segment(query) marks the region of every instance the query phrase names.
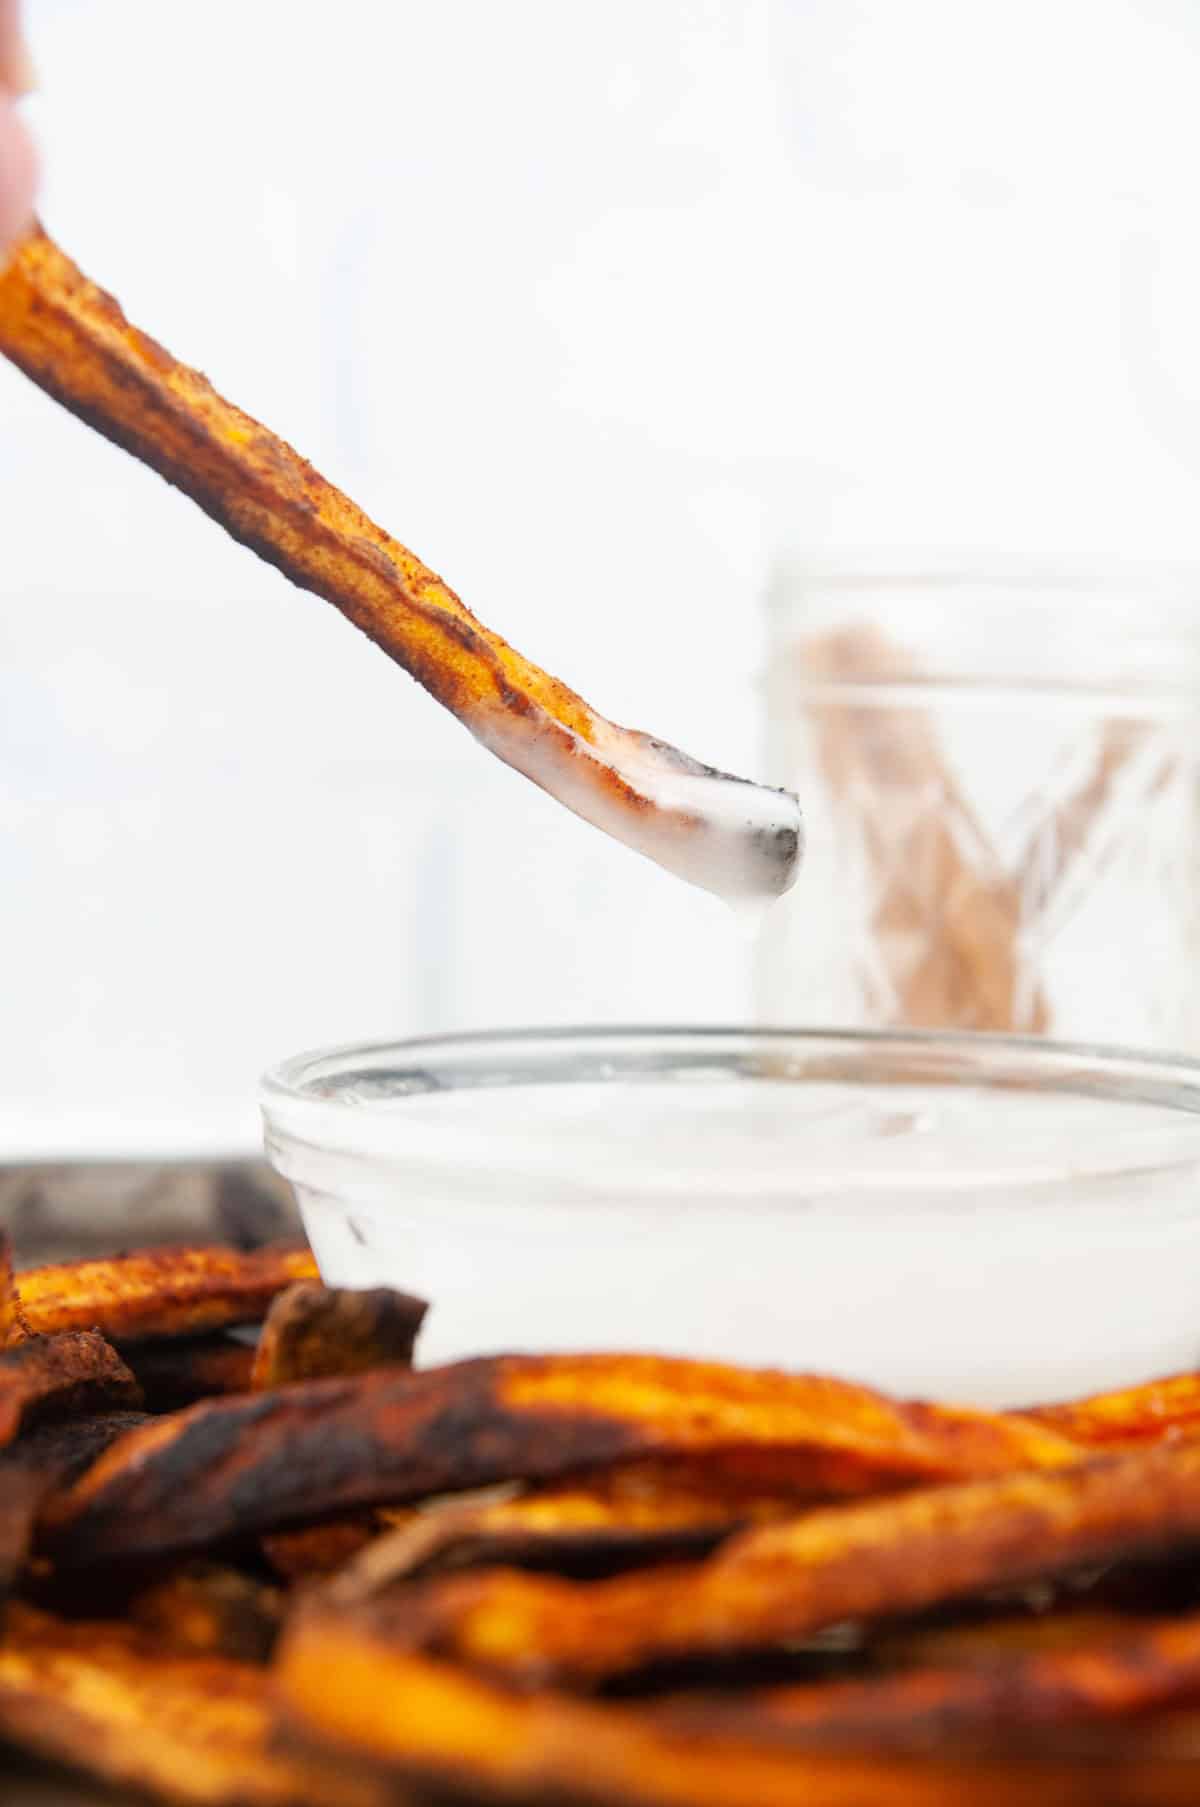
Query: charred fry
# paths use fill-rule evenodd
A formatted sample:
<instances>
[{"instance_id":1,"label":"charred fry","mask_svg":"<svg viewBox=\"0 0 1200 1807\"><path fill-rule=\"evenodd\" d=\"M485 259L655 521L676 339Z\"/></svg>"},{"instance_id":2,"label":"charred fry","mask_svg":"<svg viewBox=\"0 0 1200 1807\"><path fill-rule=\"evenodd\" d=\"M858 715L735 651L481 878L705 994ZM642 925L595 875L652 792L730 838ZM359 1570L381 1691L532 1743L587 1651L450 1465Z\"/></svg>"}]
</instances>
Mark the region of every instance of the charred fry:
<instances>
[{"instance_id":1,"label":"charred fry","mask_svg":"<svg viewBox=\"0 0 1200 1807\"><path fill-rule=\"evenodd\" d=\"M1029 1420L889 1401L864 1389L831 1381L651 1357L551 1356L484 1359L417 1373L382 1373L282 1388L270 1394L203 1404L135 1433L112 1450L55 1507L52 1532L54 1553L63 1561L86 1562L133 1551L163 1551L338 1513L344 1509L482 1487L513 1479L543 1480L648 1456L702 1457L738 1472L745 1488L823 1492L1075 1462L1077 1448Z\"/></svg>"},{"instance_id":2,"label":"charred fry","mask_svg":"<svg viewBox=\"0 0 1200 1807\"><path fill-rule=\"evenodd\" d=\"M11 1442L23 1426L44 1418L109 1409L114 1410L137 1408L142 1400L133 1374L104 1338L92 1332L71 1332L54 1335L35 1335L0 1351L0 1447Z\"/></svg>"},{"instance_id":3,"label":"charred fry","mask_svg":"<svg viewBox=\"0 0 1200 1807\"><path fill-rule=\"evenodd\" d=\"M367 1780L343 1773L331 1778L274 1752L267 1677L257 1668L212 1657L179 1657L135 1628L110 1624L65 1624L28 1607L15 1606L0 1651L0 1734L16 1745L121 1784L147 1789L166 1799L222 1807L384 1807L385 1798Z\"/></svg>"},{"instance_id":4,"label":"charred fry","mask_svg":"<svg viewBox=\"0 0 1200 1807\"><path fill-rule=\"evenodd\" d=\"M107 1411L95 1415L44 1424L22 1435L19 1440L0 1451L0 1477L19 1471L36 1475L50 1487L68 1484L82 1474L116 1440L150 1421L145 1413L134 1411Z\"/></svg>"},{"instance_id":5,"label":"charred fry","mask_svg":"<svg viewBox=\"0 0 1200 1807\"><path fill-rule=\"evenodd\" d=\"M125 1345L124 1356L141 1385L149 1411L159 1413L179 1410L207 1398L251 1391L256 1350L252 1346L219 1332L204 1336L167 1339Z\"/></svg>"},{"instance_id":6,"label":"charred fry","mask_svg":"<svg viewBox=\"0 0 1200 1807\"><path fill-rule=\"evenodd\" d=\"M316 1266L307 1248L290 1244L245 1253L223 1246L161 1249L28 1270L17 1277L21 1306L30 1330L38 1333L94 1328L118 1342L154 1337L173 1337L259 1321L276 1295L293 1282L316 1278Z\"/></svg>"},{"instance_id":7,"label":"charred fry","mask_svg":"<svg viewBox=\"0 0 1200 1807\"><path fill-rule=\"evenodd\" d=\"M742 1533L699 1566L636 1574L588 1585L503 1571L416 1584L401 1602L412 1645L530 1684L553 1680L581 1687L662 1664L733 1656L796 1640L841 1621L917 1612L988 1589L1016 1585L1087 1563L1187 1549L1200 1541L1200 1442L1092 1460L1062 1473L1028 1473L837 1508Z\"/></svg>"},{"instance_id":8,"label":"charred fry","mask_svg":"<svg viewBox=\"0 0 1200 1807\"><path fill-rule=\"evenodd\" d=\"M256 1391L285 1384L334 1376L348 1376L388 1367L411 1367L415 1339L428 1309L425 1301L388 1288L359 1291L327 1288L313 1283L293 1285L274 1300L262 1329L251 1379Z\"/></svg>"},{"instance_id":9,"label":"charred fry","mask_svg":"<svg viewBox=\"0 0 1200 1807\"><path fill-rule=\"evenodd\" d=\"M398 1649L383 1607L346 1615L318 1609L299 1614L288 1632L276 1673L278 1691L297 1734L319 1740L344 1763L354 1760L455 1801L521 1803L523 1807L840 1807L1107 1807L1191 1807L1195 1776L1188 1763L1157 1762L1153 1746L1111 1747L1102 1758L1004 1761L985 1749L929 1761L900 1752L877 1757L852 1749L806 1749L747 1710L737 1727L706 1726L703 1716L672 1718L662 1709L580 1701L553 1694L517 1695L459 1669Z\"/></svg>"},{"instance_id":10,"label":"charred fry","mask_svg":"<svg viewBox=\"0 0 1200 1807\"><path fill-rule=\"evenodd\" d=\"M0 1450L0 1628L7 1602L29 1561L38 1511L50 1491L75 1479L119 1436L145 1422L142 1413L114 1412L93 1417L43 1425Z\"/></svg>"}]
</instances>

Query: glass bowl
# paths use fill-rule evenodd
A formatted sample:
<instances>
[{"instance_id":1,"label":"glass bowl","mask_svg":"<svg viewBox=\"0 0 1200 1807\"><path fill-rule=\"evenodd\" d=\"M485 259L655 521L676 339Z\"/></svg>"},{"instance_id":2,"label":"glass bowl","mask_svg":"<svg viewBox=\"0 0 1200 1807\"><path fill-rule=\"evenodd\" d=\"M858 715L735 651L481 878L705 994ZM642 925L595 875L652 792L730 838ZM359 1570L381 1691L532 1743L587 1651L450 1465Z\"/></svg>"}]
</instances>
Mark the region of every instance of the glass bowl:
<instances>
[{"instance_id":1,"label":"glass bowl","mask_svg":"<svg viewBox=\"0 0 1200 1807\"><path fill-rule=\"evenodd\" d=\"M290 1059L263 1080L267 1154L293 1185L319 1265L331 1285L396 1285L433 1302L420 1350L423 1363L504 1350L640 1350L835 1373L894 1391L1008 1405L1121 1385L1200 1363L1200 1063L1001 1036L674 1028L486 1034L337 1049Z\"/></svg>"}]
</instances>

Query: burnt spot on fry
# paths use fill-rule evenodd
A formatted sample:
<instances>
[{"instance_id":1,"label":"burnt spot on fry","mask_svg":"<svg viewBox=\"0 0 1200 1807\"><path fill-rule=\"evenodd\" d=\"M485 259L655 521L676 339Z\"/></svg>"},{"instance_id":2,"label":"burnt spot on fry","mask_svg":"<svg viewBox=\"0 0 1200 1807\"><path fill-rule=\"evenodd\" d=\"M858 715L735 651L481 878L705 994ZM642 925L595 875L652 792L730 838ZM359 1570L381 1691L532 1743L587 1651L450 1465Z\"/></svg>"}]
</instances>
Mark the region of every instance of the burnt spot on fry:
<instances>
[{"instance_id":1,"label":"burnt spot on fry","mask_svg":"<svg viewBox=\"0 0 1200 1807\"><path fill-rule=\"evenodd\" d=\"M135 1378L112 1347L95 1332L70 1331L54 1335L32 1335L0 1352L0 1446L11 1441L23 1427L47 1418L104 1409L136 1408L142 1400Z\"/></svg>"},{"instance_id":2,"label":"burnt spot on fry","mask_svg":"<svg viewBox=\"0 0 1200 1807\"><path fill-rule=\"evenodd\" d=\"M142 1388L147 1409L156 1413L175 1411L210 1397L248 1392L251 1388L255 1356L254 1347L220 1332L205 1336L156 1340L123 1345L123 1354Z\"/></svg>"}]
</instances>

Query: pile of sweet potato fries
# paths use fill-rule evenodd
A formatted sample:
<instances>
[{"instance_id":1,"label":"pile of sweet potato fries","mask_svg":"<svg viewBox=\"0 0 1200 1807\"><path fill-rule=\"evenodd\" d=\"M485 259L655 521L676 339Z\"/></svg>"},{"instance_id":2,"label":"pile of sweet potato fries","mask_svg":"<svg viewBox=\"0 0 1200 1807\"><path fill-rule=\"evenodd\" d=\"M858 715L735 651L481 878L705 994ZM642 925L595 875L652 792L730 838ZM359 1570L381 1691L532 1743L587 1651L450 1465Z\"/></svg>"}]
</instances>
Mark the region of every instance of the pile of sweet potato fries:
<instances>
[{"instance_id":1,"label":"pile of sweet potato fries","mask_svg":"<svg viewBox=\"0 0 1200 1807\"><path fill-rule=\"evenodd\" d=\"M422 1370L412 1360L426 1304L396 1291L344 1292L322 1288L307 1250L166 1249L14 1273L5 1248L0 1268L0 1741L172 1802L387 1807L422 1801L654 1807L850 1807L854 1803L1194 1801L1200 1785L1200 1375L1178 1376L1117 1395L1002 1414L894 1400L844 1381L640 1355L497 1356Z\"/></svg>"}]
</instances>

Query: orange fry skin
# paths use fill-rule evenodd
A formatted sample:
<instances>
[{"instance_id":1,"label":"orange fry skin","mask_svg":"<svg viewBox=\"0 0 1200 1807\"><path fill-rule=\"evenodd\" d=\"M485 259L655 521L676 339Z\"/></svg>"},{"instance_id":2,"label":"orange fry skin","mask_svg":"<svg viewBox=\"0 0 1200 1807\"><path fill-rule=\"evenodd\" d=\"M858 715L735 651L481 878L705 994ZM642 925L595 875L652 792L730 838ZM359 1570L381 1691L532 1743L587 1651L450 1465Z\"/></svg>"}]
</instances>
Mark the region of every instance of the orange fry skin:
<instances>
[{"instance_id":1,"label":"orange fry skin","mask_svg":"<svg viewBox=\"0 0 1200 1807\"><path fill-rule=\"evenodd\" d=\"M1158 1379L1133 1387L1060 1404L1034 1407L1026 1415L1082 1446L1097 1447L1159 1440L1165 1437L1194 1433L1200 1426L1200 1373L1190 1372Z\"/></svg>"},{"instance_id":2,"label":"orange fry skin","mask_svg":"<svg viewBox=\"0 0 1200 1807\"><path fill-rule=\"evenodd\" d=\"M665 1664L732 1657L793 1642L837 1623L916 1613L985 1591L1055 1576L1085 1564L1166 1553L1200 1544L1200 1442L1098 1458L1059 1472L1029 1472L827 1509L741 1533L701 1564L586 1584L501 1570L416 1583L397 1600L396 1630L416 1649L467 1664L528 1687L553 1682L582 1688Z\"/></svg>"},{"instance_id":3,"label":"orange fry skin","mask_svg":"<svg viewBox=\"0 0 1200 1807\"><path fill-rule=\"evenodd\" d=\"M0 1229L0 1351L25 1335L25 1327L20 1314L19 1302L13 1274L11 1247L7 1234Z\"/></svg>"},{"instance_id":4,"label":"orange fry skin","mask_svg":"<svg viewBox=\"0 0 1200 1807\"><path fill-rule=\"evenodd\" d=\"M261 1320L275 1296L294 1282L316 1278L316 1265L308 1248L287 1244L245 1253L227 1246L164 1248L27 1270L17 1277L21 1306L30 1329L35 1332L96 1328L117 1342L147 1338L183 1336Z\"/></svg>"},{"instance_id":5,"label":"orange fry skin","mask_svg":"<svg viewBox=\"0 0 1200 1807\"><path fill-rule=\"evenodd\" d=\"M56 1500L48 1528L55 1556L83 1563L130 1552L193 1547L223 1536L264 1531L366 1505L396 1503L514 1480L547 1480L652 1456L689 1457L739 1474L746 1488L810 1494L848 1486L855 1490L1078 1461L1077 1449L1050 1431L1017 1418L898 1403L844 1383L655 1357L595 1356L491 1357L418 1372L382 1371L349 1379L306 1382L265 1394L205 1403L148 1427L115 1446L72 1491Z\"/></svg>"}]
</instances>

